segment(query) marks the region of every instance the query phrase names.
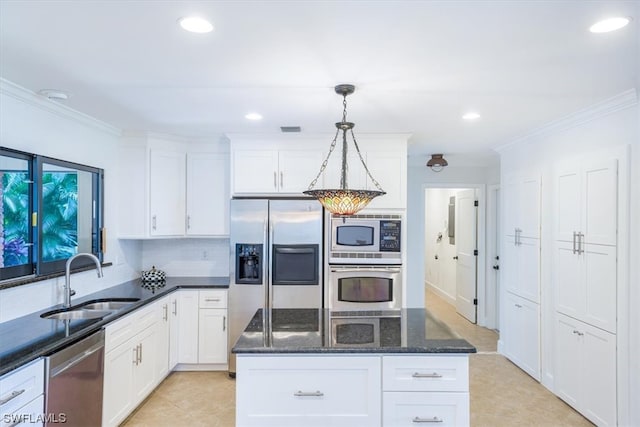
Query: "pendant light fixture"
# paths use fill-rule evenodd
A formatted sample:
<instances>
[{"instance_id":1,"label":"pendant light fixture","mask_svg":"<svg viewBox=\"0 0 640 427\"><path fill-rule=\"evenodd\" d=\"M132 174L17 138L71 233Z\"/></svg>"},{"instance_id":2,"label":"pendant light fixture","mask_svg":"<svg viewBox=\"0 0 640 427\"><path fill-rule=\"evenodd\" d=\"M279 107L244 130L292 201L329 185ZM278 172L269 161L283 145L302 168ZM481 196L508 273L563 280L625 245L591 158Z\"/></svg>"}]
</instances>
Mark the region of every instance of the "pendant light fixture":
<instances>
[{"instance_id":1,"label":"pendant light fixture","mask_svg":"<svg viewBox=\"0 0 640 427\"><path fill-rule=\"evenodd\" d=\"M362 156L353 131L354 123L346 121L347 111L346 96L355 92L355 86L348 84L335 85L335 92L343 97L343 110L342 121L335 124L337 131L331 143L327 156L323 162L318 173L304 193L317 199L331 214L346 215L352 215L366 207L373 198L386 194L379 184L372 176ZM378 190L352 189L348 188L347 176L348 172L347 155L348 151L347 132L351 135L355 149L367 175ZM329 159L336 146L338 137L342 131L342 151L340 185L340 189L314 189L317 181L326 168Z\"/></svg>"}]
</instances>

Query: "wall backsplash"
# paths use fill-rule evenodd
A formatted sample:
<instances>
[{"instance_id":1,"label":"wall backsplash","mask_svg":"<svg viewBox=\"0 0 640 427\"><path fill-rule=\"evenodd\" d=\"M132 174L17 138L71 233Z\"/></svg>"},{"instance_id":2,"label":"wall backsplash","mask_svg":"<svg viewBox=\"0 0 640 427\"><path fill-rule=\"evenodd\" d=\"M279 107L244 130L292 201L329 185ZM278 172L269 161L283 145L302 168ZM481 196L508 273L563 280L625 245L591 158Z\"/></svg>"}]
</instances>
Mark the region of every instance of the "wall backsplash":
<instances>
[{"instance_id":1,"label":"wall backsplash","mask_svg":"<svg viewBox=\"0 0 640 427\"><path fill-rule=\"evenodd\" d=\"M142 241L142 270L147 270L154 266L158 269L162 270L169 276L229 276L229 239L155 239Z\"/></svg>"}]
</instances>

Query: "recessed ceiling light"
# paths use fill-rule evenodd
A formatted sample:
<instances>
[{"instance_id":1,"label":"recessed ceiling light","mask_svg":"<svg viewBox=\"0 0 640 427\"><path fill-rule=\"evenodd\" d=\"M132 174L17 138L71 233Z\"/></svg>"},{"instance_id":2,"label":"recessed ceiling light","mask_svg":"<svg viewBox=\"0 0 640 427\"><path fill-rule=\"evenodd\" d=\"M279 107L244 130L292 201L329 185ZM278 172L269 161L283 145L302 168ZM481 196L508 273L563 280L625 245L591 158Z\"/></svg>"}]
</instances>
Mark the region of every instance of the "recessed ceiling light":
<instances>
[{"instance_id":1,"label":"recessed ceiling light","mask_svg":"<svg viewBox=\"0 0 640 427\"><path fill-rule=\"evenodd\" d=\"M465 120L475 120L480 118L480 114L476 112L470 112L466 113L461 117Z\"/></svg>"},{"instance_id":2,"label":"recessed ceiling light","mask_svg":"<svg viewBox=\"0 0 640 427\"><path fill-rule=\"evenodd\" d=\"M627 17L613 17L598 22L592 25L589 30L593 33L604 33L614 31L620 29L624 27L629 23L631 19Z\"/></svg>"},{"instance_id":3,"label":"recessed ceiling light","mask_svg":"<svg viewBox=\"0 0 640 427\"><path fill-rule=\"evenodd\" d=\"M245 117L246 119L255 121L260 120L262 119L262 115L258 113L252 112L245 115Z\"/></svg>"},{"instance_id":4,"label":"recessed ceiling light","mask_svg":"<svg viewBox=\"0 0 640 427\"><path fill-rule=\"evenodd\" d=\"M199 33L207 33L213 31L213 26L210 22L203 18L199 17L191 16L193 17L186 17L180 18L178 22L183 29L190 32Z\"/></svg>"},{"instance_id":5,"label":"recessed ceiling light","mask_svg":"<svg viewBox=\"0 0 640 427\"><path fill-rule=\"evenodd\" d=\"M61 90L53 89L43 89L38 91L38 95L39 94L51 100L56 101L66 101L70 97L69 93L66 92Z\"/></svg>"}]
</instances>

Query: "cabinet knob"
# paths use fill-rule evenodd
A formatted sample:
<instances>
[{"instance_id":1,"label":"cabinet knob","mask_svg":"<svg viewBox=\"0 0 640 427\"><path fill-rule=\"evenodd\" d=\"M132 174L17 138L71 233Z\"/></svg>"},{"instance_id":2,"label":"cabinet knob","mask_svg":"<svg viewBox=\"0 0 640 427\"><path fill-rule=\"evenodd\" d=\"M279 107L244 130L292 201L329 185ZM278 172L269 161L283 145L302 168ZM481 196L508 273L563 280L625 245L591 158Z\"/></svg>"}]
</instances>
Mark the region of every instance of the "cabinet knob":
<instances>
[{"instance_id":1,"label":"cabinet knob","mask_svg":"<svg viewBox=\"0 0 640 427\"><path fill-rule=\"evenodd\" d=\"M453 258L454 260L458 260L460 258L458 256L454 256Z\"/></svg>"}]
</instances>

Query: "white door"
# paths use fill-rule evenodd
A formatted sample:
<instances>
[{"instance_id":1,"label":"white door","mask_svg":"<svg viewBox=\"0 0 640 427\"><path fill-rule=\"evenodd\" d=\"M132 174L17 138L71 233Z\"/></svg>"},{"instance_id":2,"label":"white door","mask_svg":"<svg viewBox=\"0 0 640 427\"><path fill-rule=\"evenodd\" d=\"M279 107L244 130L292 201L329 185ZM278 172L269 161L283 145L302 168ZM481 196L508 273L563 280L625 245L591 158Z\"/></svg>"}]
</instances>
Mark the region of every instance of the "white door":
<instances>
[{"instance_id":1,"label":"white door","mask_svg":"<svg viewBox=\"0 0 640 427\"><path fill-rule=\"evenodd\" d=\"M455 222L457 258L456 271L456 311L471 322L476 324L476 293L477 259L476 251L477 247L477 208L475 205L475 189L459 191L456 195L456 205L457 209Z\"/></svg>"}]
</instances>

